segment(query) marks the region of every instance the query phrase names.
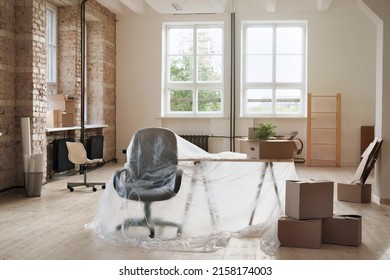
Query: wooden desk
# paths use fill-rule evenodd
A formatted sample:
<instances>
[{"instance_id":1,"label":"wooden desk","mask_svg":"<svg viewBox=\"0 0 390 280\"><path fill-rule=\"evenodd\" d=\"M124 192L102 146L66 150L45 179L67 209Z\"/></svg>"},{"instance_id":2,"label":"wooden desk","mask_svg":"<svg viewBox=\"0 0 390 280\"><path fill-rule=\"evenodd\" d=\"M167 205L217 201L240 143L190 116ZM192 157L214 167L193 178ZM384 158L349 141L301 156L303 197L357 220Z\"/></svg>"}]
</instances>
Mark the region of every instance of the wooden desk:
<instances>
[{"instance_id":1,"label":"wooden desk","mask_svg":"<svg viewBox=\"0 0 390 280\"><path fill-rule=\"evenodd\" d=\"M193 179L201 175L202 175L203 184L205 188L209 210L210 215L213 225L215 224L218 219L218 215L214 208L212 200L208 192L208 181L207 177L203 173L203 162L255 162L264 163L260 172L259 182L257 186L257 191L255 197L255 203L251 215L249 219L249 225L252 225L254 216L256 211L256 207L263 187L267 170L271 173L271 176L275 193L277 198L278 205L281 209L282 205L278 188L275 177L273 162L294 162L292 158L290 159L250 159L252 158L244 159L237 159L223 158L219 159L207 158L192 159L186 158L188 159L178 159L181 161L193 162L196 167L194 170ZM195 190L195 181L196 180L192 179L191 183L191 187L192 191L188 195L185 211L183 218L182 225L185 221L193 198L193 193Z\"/></svg>"}]
</instances>

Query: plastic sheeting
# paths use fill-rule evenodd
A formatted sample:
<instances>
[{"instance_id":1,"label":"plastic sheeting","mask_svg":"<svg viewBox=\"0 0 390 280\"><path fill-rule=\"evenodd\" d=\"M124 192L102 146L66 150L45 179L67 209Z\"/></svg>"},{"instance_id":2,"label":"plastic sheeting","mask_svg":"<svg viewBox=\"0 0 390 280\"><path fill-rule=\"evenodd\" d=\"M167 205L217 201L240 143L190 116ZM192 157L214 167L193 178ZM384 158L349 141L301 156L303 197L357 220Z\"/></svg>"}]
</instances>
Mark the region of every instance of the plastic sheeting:
<instances>
[{"instance_id":1,"label":"plastic sheeting","mask_svg":"<svg viewBox=\"0 0 390 280\"><path fill-rule=\"evenodd\" d=\"M285 192L285 180L296 178L294 162L275 162L271 164L266 162L246 161L246 154L227 152L215 154L208 153L176 135L178 151L178 167L183 171L180 189L176 196L166 200L153 202L151 206L151 219L158 219L181 224L182 233L178 235L177 228L156 226L155 238L150 238L148 228L143 226L131 226L125 229L117 227L127 218L144 218L143 202L132 200L119 196L113 185L113 177L107 184L98 206L96 215L93 221L86 226L93 230L103 239L112 244L121 245L128 244L148 249L179 251L210 252L227 246L229 239L247 237L259 238L261 249L266 253L270 255L274 254L280 244L277 237L277 221L283 213ZM127 156L128 160L123 168L127 168L132 156L130 152L132 143L130 143ZM272 176L270 164L273 166L274 180Z\"/></svg>"}]
</instances>

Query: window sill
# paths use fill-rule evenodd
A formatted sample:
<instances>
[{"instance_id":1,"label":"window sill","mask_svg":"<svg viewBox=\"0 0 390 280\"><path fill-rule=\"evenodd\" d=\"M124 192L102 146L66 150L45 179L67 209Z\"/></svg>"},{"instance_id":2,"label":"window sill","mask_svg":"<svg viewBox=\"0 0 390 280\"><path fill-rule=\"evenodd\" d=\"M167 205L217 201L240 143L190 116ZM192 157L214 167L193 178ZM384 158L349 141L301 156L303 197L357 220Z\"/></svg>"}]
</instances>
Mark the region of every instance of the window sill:
<instances>
[{"instance_id":1,"label":"window sill","mask_svg":"<svg viewBox=\"0 0 390 280\"><path fill-rule=\"evenodd\" d=\"M242 119L307 119L307 116L293 116L289 115L283 116L264 116L258 115L260 116L241 116L237 118Z\"/></svg>"},{"instance_id":2,"label":"window sill","mask_svg":"<svg viewBox=\"0 0 390 280\"><path fill-rule=\"evenodd\" d=\"M224 116L161 116L156 118L160 119L227 119L230 117Z\"/></svg>"}]
</instances>

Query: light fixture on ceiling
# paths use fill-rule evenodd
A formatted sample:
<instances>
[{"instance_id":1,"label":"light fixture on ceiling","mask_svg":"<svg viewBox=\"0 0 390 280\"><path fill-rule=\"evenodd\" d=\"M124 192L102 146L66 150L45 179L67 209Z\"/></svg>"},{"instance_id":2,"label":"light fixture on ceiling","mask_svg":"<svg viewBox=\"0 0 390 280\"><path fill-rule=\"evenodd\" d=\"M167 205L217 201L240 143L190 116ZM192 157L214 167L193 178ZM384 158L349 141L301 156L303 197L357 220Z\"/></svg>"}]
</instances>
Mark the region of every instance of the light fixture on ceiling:
<instances>
[{"instance_id":1,"label":"light fixture on ceiling","mask_svg":"<svg viewBox=\"0 0 390 280\"><path fill-rule=\"evenodd\" d=\"M179 4L175 2L176 3L171 3L171 5L175 10L180 11L184 9L179 5Z\"/></svg>"}]
</instances>

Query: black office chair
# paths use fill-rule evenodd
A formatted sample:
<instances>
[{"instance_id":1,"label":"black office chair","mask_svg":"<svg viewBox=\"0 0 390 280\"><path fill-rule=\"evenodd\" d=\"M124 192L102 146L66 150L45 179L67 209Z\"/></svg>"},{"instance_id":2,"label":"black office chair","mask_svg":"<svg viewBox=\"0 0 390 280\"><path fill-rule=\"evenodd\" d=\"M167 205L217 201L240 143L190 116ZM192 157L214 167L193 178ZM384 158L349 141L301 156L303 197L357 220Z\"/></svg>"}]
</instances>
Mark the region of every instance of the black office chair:
<instances>
[{"instance_id":1,"label":"black office chair","mask_svg":"<svg viewBox=\"0 0 390 280\"><path fill-rule=\"evenodd\" d=\"M172 131L162 128L145 128L136 132L130 143L127 153L127 159L126 168L115 172L113 180L113 185L119 196L125 199L142 202L144 207L144 218L140 219L129 218L125 220L117 226L117 230L122 230L132 226L148 226L150 233L149 237L154 238L155 234L155 225L177 227L177 236L181 235L182 229L180 224L175 223L152 218L151 209L152 202L168 200L172 198L178 193L181 184L182 172L178 167L178 160L176 136Z\"/></svg>"}]
</instances>

